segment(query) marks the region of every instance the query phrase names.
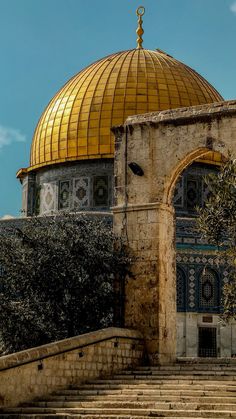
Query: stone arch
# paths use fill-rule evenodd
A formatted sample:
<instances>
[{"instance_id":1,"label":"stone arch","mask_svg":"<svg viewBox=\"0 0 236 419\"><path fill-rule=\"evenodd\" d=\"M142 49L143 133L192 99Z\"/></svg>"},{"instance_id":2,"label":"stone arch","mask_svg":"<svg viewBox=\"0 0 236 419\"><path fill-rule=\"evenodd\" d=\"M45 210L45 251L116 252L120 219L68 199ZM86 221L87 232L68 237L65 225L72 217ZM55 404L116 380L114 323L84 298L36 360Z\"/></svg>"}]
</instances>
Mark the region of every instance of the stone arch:
<instances>
[{"instance_id":1,"label":"stone arch","mask_svg":"<svg viewBox=\"0 0 236 419\"><path fill-rule=\"evenodd\" d=\"M135 257L131 268L132 276L126 280L125 289L125 305L124 326L141 330L145 338L147 351L150 363L154 364L174 362L176 354L176 265L174 208L171 201L174 188L181 172L192 163L209 152L220 152L223 156L229 150L236 156L236 102L232 101L189 108L168 111L142 116L130 117L125 126L113 130L116 136L115 171L115 187L116 205L113 209L115 233L123 237ZM130 170L130 162L138 164L142 170L143 176L138 176Z\"/></svg>"},{"instance_id":2,"label":"stone arch","mask_svg":"<svg viewBox=\"0 0 236 419\"><path fill-rule=\"evenodd\" d=\"M181 174L184 170L198 159L205 156L210 152L208 151L213 151L206 148L200 148L190 152L190 153L183 157L181 161L179 161L173 169L169 177L165 179L163 197L163 202L168 205L172 205L172 199L175 187L178 179ZM223 157L227 157L221 153L218 153Z\"/></svg>"}]
</instances>

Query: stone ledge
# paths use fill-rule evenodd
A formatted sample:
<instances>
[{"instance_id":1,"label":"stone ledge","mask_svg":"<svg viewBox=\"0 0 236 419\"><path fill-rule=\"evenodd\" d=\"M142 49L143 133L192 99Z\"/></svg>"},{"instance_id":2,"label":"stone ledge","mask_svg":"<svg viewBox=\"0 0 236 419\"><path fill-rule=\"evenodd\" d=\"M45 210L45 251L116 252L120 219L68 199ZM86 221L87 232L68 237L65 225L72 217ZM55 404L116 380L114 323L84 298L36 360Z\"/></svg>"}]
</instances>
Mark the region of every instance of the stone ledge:
<instances>
[{"instance_id":1,"label":"stone ledge","mask_svg":"<svg viewBox=\"0 0 236 419\"><path fill-rule=\"evenodd\" d=\"M176 362L177 364L188 365L192 365L207 364L212 365L216 364L229 365L236 365L236 358L218 357L207 357L203 358L195 357L177 357Z\"/></svg>"},{"instance_id":2,"label":"stone ledge","mask_svg":"<svg viewBox=\"0 0 236 419\"><path fill-rule=\"evenodd\" d=\"M183 123L187 121L189 122L198 120L202 120L216 118L217 116L234 115L236 114L236 100L232 100L228 101L225 101L208 104L201 105L189 107L179 108L164 111L147 113L145 114L132 116L128 117L124 124L125 126L141 124L148 124L152 125L161 124L171 124L179 122L179 124ZM122 126L112 128L115 134L121 130Z\"/></svg>"},{"instance_id":3,"label":"stone ledge","mask_svg":"<svg viewBox=\"0 0 236 419\"><path fill-rule=\"evenodd\" d=\"M115 206L111 208L114 214L115 213L120 213L129 212L140 211L145 210L143 211L150 210L164 210L170 212L172 215L174 212L174 208L171 206L167 204L160 202L149 202L151 203L139 204L132 204L117 206Z\"/></svg>"},{"instance_id":4,"label":"stone ledge","mask_svg":"<svg viewBox=\"0 0 236 419\"><path fill-rule=\"evenodd\" d=\"M12 368L18 367L22 365L37 361L67 352L75 349L79 349L88 346L104 341L114 338L140 339L144 338L140 332L134 330L111 327L106 329L102 329L74 337L36 347L1 357L0 358L0 371L6 370Z\"/></svg>"}]
</instances>

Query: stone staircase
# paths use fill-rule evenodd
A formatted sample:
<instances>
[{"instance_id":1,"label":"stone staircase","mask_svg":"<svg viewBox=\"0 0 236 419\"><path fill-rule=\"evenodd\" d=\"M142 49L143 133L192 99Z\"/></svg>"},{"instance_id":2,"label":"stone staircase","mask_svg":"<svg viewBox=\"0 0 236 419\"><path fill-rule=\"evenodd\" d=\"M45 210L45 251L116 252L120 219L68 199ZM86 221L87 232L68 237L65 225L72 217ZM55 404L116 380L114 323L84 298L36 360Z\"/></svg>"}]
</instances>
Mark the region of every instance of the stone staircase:
<instances>
[{"instance_id":1,"label":"stone staircase","mask_svg":"<svg viewBox=\"0 0 236 419\"><path fill-rule=\"evenodd\" d=\"M222 364L219 359L214 361L205 359L201 362L187 361L170 366L152 367L141 367L115 375L111 378L98 379L76 386L59 391L41 400L36 400L21 407L4 409L0 410L0 419L12 418L27 419L53 418L70 419L74 418L89 419L110 419L114 418L125 419L170 418L184 419L189 418L208 418L212 419L221 418L236 418L236 362Z\"/></svg>"}]
</instances>

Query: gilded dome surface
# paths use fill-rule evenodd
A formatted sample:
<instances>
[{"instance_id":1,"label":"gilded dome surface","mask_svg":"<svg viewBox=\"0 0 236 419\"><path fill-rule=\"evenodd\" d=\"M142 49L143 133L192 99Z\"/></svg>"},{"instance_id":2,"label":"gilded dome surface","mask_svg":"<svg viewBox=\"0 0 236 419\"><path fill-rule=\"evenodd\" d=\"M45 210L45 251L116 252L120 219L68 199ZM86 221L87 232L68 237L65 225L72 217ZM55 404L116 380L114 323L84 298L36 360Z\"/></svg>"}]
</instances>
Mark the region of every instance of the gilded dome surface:
<instances>
[{"instance_id":1,"label":"gilded dome surface","mask_svg":"<svg viewBox=\"0 0 236 419\"><path fill-rule=\"evenodd\" d=\"M187 66L159 50L153 51L139 48L113 54L92 64L75 75L53 98L43 113L35 131L31 149L30 170L49 165L69 161L73 161L85 159L112 158L114 151L114 138L110 130L112 126L122 124L131 115L182 107L205 104L223 100L221 96L203 77Z\"/></svg>"}]
</instances>

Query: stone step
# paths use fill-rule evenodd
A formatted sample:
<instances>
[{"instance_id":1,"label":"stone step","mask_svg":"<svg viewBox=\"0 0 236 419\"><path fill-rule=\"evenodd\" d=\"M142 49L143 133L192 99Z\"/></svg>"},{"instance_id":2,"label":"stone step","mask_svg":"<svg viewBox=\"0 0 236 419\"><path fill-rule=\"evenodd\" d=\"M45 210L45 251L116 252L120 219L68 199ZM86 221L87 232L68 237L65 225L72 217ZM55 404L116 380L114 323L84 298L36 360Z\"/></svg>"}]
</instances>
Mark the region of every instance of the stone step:
<instances>
[{"instance_id":1,"label":"stone step","mask_svg":"<svg viewBox=\"0 0 236 419\"><path fill-rule=\"evenodd\" d=\"M130 371L135 370L143 371L144 370L181 370L179 369L185 370L189 370L193 369L204 370L208 369L211 370L217 370L226 369L235 370L236 368L236 362L233 364L227 363L229 364L219 363L213 364L206 362L202 364L196 363L189 364L191 363L181 363L162 365L153 366L149 365L143 366L139 366L136 368L131 368Z\"/></svg>"},{"instance_id":2,"label":"stone step","mask_svg":"<svg viewBox=\"0 0 236 419\"><path fill-rule=\"evenodd\" d=\"M153 409L117 408L99 408L79 408L53 409L45 408L41 409L37 408L12 409L5 413L3 411L0 415L0 419L5 419L7 414L9 418L13 415L24 415L23 417L28 417L25 415L36 415L37 419L41 417L43 418L45 414L56 415L58 414L67 416L68 419L73 415L81 416L82 418L90 415L92 419L95 415L103 419L106 415L110 418L114 416L121 419L123 415L128 416L130 419L136 416L140 419L140 417L159 417L170 417L174 418L185 417L187 412L187 417L196 418L223 418L223 419L235 417L236 419L236 411L218 410L206 410L202 411L196 410L191 410L181 409L177 410L171 409Z\"/></svg>"},{"instance_id":3,"label":"stone step","mask_svg":"<svg viewBox=\"0 0 236 419\"><path fill-rule=\"evenodd\" d=\"M114 382L122 382L126 383L131 380L150 381L150 380L154 381L165 380L193 380L197 381L198 379L201 383L203 380L218 381L236 381L236 375L224 374L217 374L213 375L205 374L201 374L195 373L197 374L165 374L135 375L117 376L113 377L112 381ZM108 381L112 380L104 380L104 382Z\"/></svg>"},{"instance_id":4,"label":"stone step","mask_svg":"<svg viewBox=\"0 0 236 419\"><path fill-rule=\"evenodd\" d=\"M158 389L150 389L144 388L142 389L139 387L133 390L129 389L109 390L94 390L90 391L86 390L65 390L59 391L51 396L52 397L58 396L59 397L83 397L81 398L90 397L99 397L103 396L118 397L127 397L148 396L152 397L161 395L167 397L171 395L175 395L180 397L185 395L188 396L194 395L195 396L213 396L213 395L221 397L225 396L229 397L236 397L236 389L232 392L228 387L225 391L219 390L217 386L218 391L214 390L210 390L198 389L190 390L189 387L185 389L176 389L176 387L171 389L166 389L162 387Z\"/></svg>"},{"instance_id":5,"label":"stone step","mask_svg":"<svg viewBox=\"0 0 236 419\"><path fill-rule=\"evenodd\" d=\"M144 377L150 378L150 376L154 376L158 378L160 376L166 377L171 376L200 376L198 377L205 376L211 376L214 378L217 376L232 376L232 377L236 376L236 371L224 370L215 370L213 371L208 369L202 370L191 370L191 371L180 369L182 370L175 370L177 371L171 370L134 370L127 372L123 372L117 373L112 377L114 378L118 377L119 378L124 377L125 381L128 377L134 377L139 376L143 378ZM105 379L107 377L102 377Z\"/></svg>"},{"instance_id":6,"label":"stone step","mask_svg":"<svg viewBox=\"0 0 236 419\"><path fill-rule=\"evenodd\" d=\"M210 375L223 374L227 374L236 375L236 366L234 369L225 367L223 368L218 367L218 366L214 369L213 369L206 365L204 369L202 368L200 369L196 367L182 368L181 367L177 368L167 368L162 367L156 368L145 367L145 369L139 370L135 370L125 371L121 373L123 374L116 374L116 376L123 375L159 375L178 374L188 375L195 374L200 374L204 375L206 374Z\"/></svg>"},{"instance_id":7,"label":"stone step","mask_svg":"<svg viewBox=\"0 0 236 419\"><path fill-rule=\"evenodd\" d=\"M181 409L190 410L217 410L236 411L236 403L227 403L224 401L220 403L210 403L204 400L196 403L187 401L176 401L172 402L168 401L138 401L136 400L132 401L128 400L104 401L94 400L96 401L45 401L30 403L28 405L29 408L51 408L55 409L66 408L98 408L111 409L115 408L142 409L164 409L183 410Z\"/></svg>"},{"instance_id":8,"label":"stone step","mask_svg":"<svg viewBox=\"0 0 236 419\"><path fill-rule=\"evenodd\" d=\"M191 375L182 376L176 375L160 376L157 377L152 375L148 377L136 376L125 376L127 377L122 379L114 377L113 379L93 380L86 384L90 385L121 384L126 385L132 382L143 384L151 383L152 384L165 382L166 383L174 383L179 382L191 383L193 382L202 384L203 381L214 382L223 383L227 382L227 384L236 384L236 376L216 376L214 377L206 375L207 376L189 376Z\"/></svg>"},{"instance_id":9,"label":"stone step","mask_svg":"<svg viewBox=\"0 0 236 419\"><path fill-rule=\"evenodd\" d=\"M9 419L13 418L18 419L41 419L45 418L50 419L58 419L56 418L65 419L131 419L130 415L117 415L109 414L109 416L100 414L98 415L94 414L92 415L88 414L82 415L70 414L69 418L68 415L63 413L57 413L56 415L52 414L39 414L41 415L35 414L20 414L16 413L16 414L13 413L9 415L8 414L0 415L0 419ZM132 419L150 419L150 417L158 417L163 419L167 419L171 416L132 416ZM199 419L204 418L203 416L191 416L192 419ZM178 419L189 419L189 415L187 418L186 414L183 418L183 416L178 416ZM215 419L215 417L208 417L208 419Z\"/></svg>"},{"instance_id":10,"label":"stone step","mask_svg":"<svg viewBox=\"0 0 236 419\"><path fill-rule=\"evenodd\" d=\"M201 358L195 357L177 357L175 366L176 365L202 365L206 364L211 365L219 365L217 364L226 365L236 365L236 358L226 358L220 357L222 358L204 357L199 357Z\"/></svg>"},{"instance_id":11,"label":"stone step","mask_svg":"<svg viewBox=\"0 0 236 419\"><path fill-rule=\"evenodd\" d=\"M199 391L208 392L216 392L221 394L222 391L235 395L236 391L236 386L221 386L218 384L213 385L211 384L194 385L188 386L190 385L180 384L176 385L170 384L163 385L163 383L160 384L151 386L152 385L140 385L138 386L134 384L127 386L118 386L116 385L112 386L102 385L98 387L94 386L92 388L88 387L84 388L78 388L62 390L61 392L57 392L57 394L74 395L86 395L109 394L136 394L137 390L143 393L154 394L158 391L168 391L193 392Z\"/></svg>"},{"instance_id":12,"label":"stone step","mask_svg":"<svg viewBox=\"0 0 236 419\"><path fill-rule=\"evenodd\" d=\"M222 403L222 394L221 396L202 395L198 396L193 394L189 395L182 395L178 394L174 395L171 393L167 394L161 395L129 395L129 401L151 402L166 401L179 401L183 402L190 401L196 403L204 402L211 403ZM47 398L44 402L67 402L95 401L118 401L127 400L127 394L117 395L112 395L108 394L108 395L93 397L95 396L52 396ZM225 403L236 403L236 397L232 396L224 396L223 401ZM27 405L36 405L41 402L40 400L36 402L27 403Z\"/></svg>"},{"instance_id":13,"label":"stone step","mask_svg":"<svg viewBox=\"0 0 236 419\"><path fill-rule=\"evenodd\" d=\"M145 381L152 380L167 380L165 379L172 380L211 380L209 381L219 380L223 381L227 380L236 381L236 375L219 373L213 374L215 375L209 374L200 374L197 373L193 374L152 374L138 375L132 374L134 375L120 375L114 376L112 380L115 381L122 381L126 382L130 380L147 380Z\"/></svg>"},{"instance_id":14,"label":"stone step","mask_svg":"<svg viewBox=\"0 0 236 419\"><path fill-rule=\"evenodd\" d=\"M232 381L228 380L224 381L208 380L199 381L193 380L171 380L159 380L155 381L151 380L147 381L139 380L131 380L125 383L117 381L109 381L94 383L88 383L81 386L79 388L75 386L71 389L76 389L91 390L96 389L98 390L103 389L107 389L138 388L146 388L151 387L154 389L163 387L164 384L166 388L176 388L177 384L179 388L189 388L190 384L192 388L205 388L221 388L221 389L230 387L232 390L236 390L236 381Z\"/></svg>"}]
</instances>

